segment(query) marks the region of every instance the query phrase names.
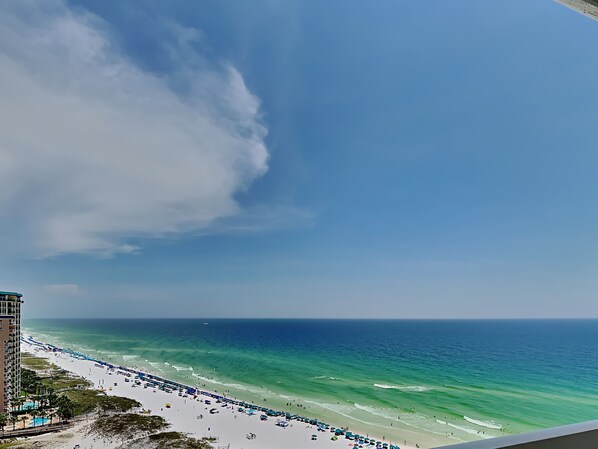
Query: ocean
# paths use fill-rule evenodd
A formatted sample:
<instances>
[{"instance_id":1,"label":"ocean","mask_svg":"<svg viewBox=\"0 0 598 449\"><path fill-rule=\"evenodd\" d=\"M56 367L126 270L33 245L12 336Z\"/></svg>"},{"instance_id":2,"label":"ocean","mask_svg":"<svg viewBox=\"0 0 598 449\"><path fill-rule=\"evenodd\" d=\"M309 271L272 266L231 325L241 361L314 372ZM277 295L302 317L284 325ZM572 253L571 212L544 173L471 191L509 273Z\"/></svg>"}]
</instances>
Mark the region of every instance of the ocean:
<instances>
[{"instance_id":1,"label":"ocean","mask_svg":"<svg viewBox=\"0 0 598 449\"><path fill-rule=\"evenodd\" d=\"M321 419L335 426L349 426L352 430L398 442L418 443L422 447L431 447L589 420L598 418L598 320L302 320L168 319L46 319L23 321L23 329L37 338L111 362L144 369L166 377L274 408Z\"/></svg>"}]
</instances>

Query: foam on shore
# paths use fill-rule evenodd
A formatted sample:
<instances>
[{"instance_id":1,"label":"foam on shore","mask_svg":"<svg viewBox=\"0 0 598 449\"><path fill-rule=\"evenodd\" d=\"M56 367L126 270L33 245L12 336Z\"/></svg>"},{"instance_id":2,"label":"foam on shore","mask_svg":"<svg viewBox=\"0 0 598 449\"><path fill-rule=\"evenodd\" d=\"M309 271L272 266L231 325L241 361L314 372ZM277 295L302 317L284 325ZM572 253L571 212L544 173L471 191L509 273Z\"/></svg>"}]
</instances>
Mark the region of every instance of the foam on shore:
<instances>
[{"instance_id":1,"label":"foam on shore","mask_svg":"<svg viewBox=\"0 0 598 449\"><path fill-rule=\"evenodd\" d=\"M464 420L470 423L483 427L490 429L498 430L502 430L503 428L500 424L492 422L490 422L482 421L471 418L467 416L463 416Z\"/></svg>"},{"instance_id":2,"label":"foam on shore","mask_svg":"<svg viewBox=\"0 0 598 449\"><path fill-rule=\"evenodd\" d=\"M430 387L415 385L395 385L377 384L377 383L373 386L382 389L387 389L398 390L406 392L423 392L432 390L432 388Z\"/></svg>"},{"instance_id":3,"label":"foam on shore","mask_svg":"<svg viewBox=\"0 0 598 449\"><path fill-rule=\"evenodd\" d=\"M331 439L332 433L317 431L316 426L292 420L287 428L282 428L274 425L275 418L264 421L240 412L231 404L224 403L216 405L211 397L200 394L196 400L191 396L185 397L155 389L136 386L134 382L124 382L125 377L96 364L93 360L87 360L59 352L46 352L38 348L23 344L23 350L48 359L59 367L91 381L94 386L99 387L109 386L106 394L130 397L140 402L145 409L151 410L153 414L162 416L172 424L169 430L187 433L197 438L210 437L217 437L216 446L230 445L230 449L277 449L281 447L288 449L302 449L311 442L312 435L318 435L317 446L323 449L338 449L346 444L342 436L337 442ZM59 445L52 447L70 449L75 443L87 448L90 442L82 431L75 440L71 439L65 444L60 436L44 438L54 438L52 442ZM103 442L101 448L111 449L117 447L120 442ZM250 433L255 433L259 437L251 440L245 437ZM203 399L211 399L213 404L204 404ZM402 448L411 449L413 448L401 443ZM170 403L172 407L166 408L165 403ZM210 410L218 410L213 415Z\"/></svg>"}]
</instances>

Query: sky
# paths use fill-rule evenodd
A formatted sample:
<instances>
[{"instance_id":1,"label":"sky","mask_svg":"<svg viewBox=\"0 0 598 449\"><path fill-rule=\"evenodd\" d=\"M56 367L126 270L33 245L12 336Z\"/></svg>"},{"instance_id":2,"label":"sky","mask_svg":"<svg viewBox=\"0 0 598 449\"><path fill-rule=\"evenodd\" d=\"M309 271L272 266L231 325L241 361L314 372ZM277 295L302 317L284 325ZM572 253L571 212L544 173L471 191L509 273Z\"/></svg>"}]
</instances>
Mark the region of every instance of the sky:
<instances>
[{"instance_id":1,"label":"sky","mask_svg":"<svg viewBox=\"0 0 598 449\"><path fill-rule=\"evenodd\" d=\"M25 0L0 4L0 248L0 289L24 293L24 317L216 317L465 318L598 317L598 90L593 80L598 70L598 23L555 2L545 0L486 2L471 0L436 1L264 0L249 2L202 2L186 0L102 1Z\"/></svg>"}]
</instances>

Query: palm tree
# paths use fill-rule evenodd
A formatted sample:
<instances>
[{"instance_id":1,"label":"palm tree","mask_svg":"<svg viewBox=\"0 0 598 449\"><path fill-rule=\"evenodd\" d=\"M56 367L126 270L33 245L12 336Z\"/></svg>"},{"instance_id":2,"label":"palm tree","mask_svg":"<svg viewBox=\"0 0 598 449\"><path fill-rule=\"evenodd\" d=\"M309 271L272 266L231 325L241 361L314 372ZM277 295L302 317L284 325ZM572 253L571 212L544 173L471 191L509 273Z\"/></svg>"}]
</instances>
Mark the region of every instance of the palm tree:
<instances>
[{"instance_id":1,"label":"palm tree","mask_svg":"<svg viewBox=\"0 0 598 449\"><path fill-rule=\"evenodd\" d=\"M12 410L19 409L20 409L23 404L24 404L25 400L23 397L15 397L17 398L13 398L10 402L11 408Z\"/></svg>"},{"instance_id":2,"label":"palm tree","mask_svg":"<svg viewBox=\"0 0 598 449\"><path fill-rule=\"evenodd\" d=\"M16 423L18 422L18 419L14 414L10 414L9 419L13 426L13 431L14 431L16 427Z\"/></svg>"},{"instance_id":3,"label":"palm tree","mask_svg":"<svg viewBox=\"0 0 598 449\"><path fill-rule=\"evenodd\" d=\"M9 418L7 414L5 413L0 413L0 427L2 431L3 433Z\"/></svg>"},{"instance_id":4,"label":"palm tree","mask_svg":"<svg viewBox=\"0 0 598 449\"><path fill-rule=\"evenodd\" d=\"M35 395L31 397L32 402L33 400L34 406L35 407L41 407L43 397L40 395Z\"/></svg>"},{"instance_id":5,"label":"palm tree","mask_svg":"<svg viewBox=\"0 0 598 449\"><path fill-rule=\"evenodd\" d=\"M47 398L48 402L48 406L51 408L54 408L56 404L56 401L58 397L52 388L48 388Z\"/></svg>"},{"instance_id":6,"label":"palm tree","mask_svg":"<svg viewBox=\"0 0 598 449\"><path fill-rule=\"evenodd\" d=\"M42 419L42 425L43 425L49 420L49 416L51 412L46 405L44 408L40 409L40 415Z\"/></svg>"},{"instance_id":7,"label":"palm tree","mask_svg":"<svg viewBox=\"0 0 598 449\"><path fill-rule=\"evenodd\" d=\"M74 406L72 401L68 397L64 396L60 396L57 401L57 408L56 412L61 421L67 421L74 417Z\"/></svg>"},{"instance_id":8,"label":"palm tree","mask_svg":"<svg viewBox=\"0 0 598 449\"><path fill-rule=\"evenodd\" d=\"M32 410L30 414L32 419L33 427L37 426L36 425L37 418L40 416L40 411L38 410Z\"/></svg>"}]
</instances>

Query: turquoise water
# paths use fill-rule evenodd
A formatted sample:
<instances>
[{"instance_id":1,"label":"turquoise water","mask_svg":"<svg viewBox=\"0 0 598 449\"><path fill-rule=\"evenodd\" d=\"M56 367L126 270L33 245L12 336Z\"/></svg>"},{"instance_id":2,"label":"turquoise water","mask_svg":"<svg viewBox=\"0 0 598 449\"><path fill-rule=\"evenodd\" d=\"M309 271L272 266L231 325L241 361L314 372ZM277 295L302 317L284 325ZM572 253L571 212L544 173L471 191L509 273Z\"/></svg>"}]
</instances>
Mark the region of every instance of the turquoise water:
<instances>
[{"instance_id":1,"label":"turquoise water","mask_svg":"<svg viewBox=\"0 0 598 449\"><path fill-rule=\"evenodd\" d=\"M21 406L21 410L32 410L36 408L36 404L33 402L26 402Z\"/></svg>"},{"instance_id":2,"label":"turquoise water","mask_svg":"<svg viewBox=\"0 0 598 449\"><path fill-rule=\"evenodd\" d=\"M145 369L173 379L227 393L235 397L326 420L333 425L349 425L352 430L402 442L418 443L425 447L519 432L598 418L598 320L502 321L386 321L318 320L170 320L32 320L24 322L24 328L39 338L113 362Z\"/></svg>"},{"instance_id":3,"label":"turquoise water","mask_svg":"<svg viewBox=\"0 0 598 449\"><path fill-rule=\"evenodd\" d=\"M48 423L49 423L49 419L47 418L36 417L31 419L30 427L34 427L44 425Z\"/></svg>"}]
</instances>

